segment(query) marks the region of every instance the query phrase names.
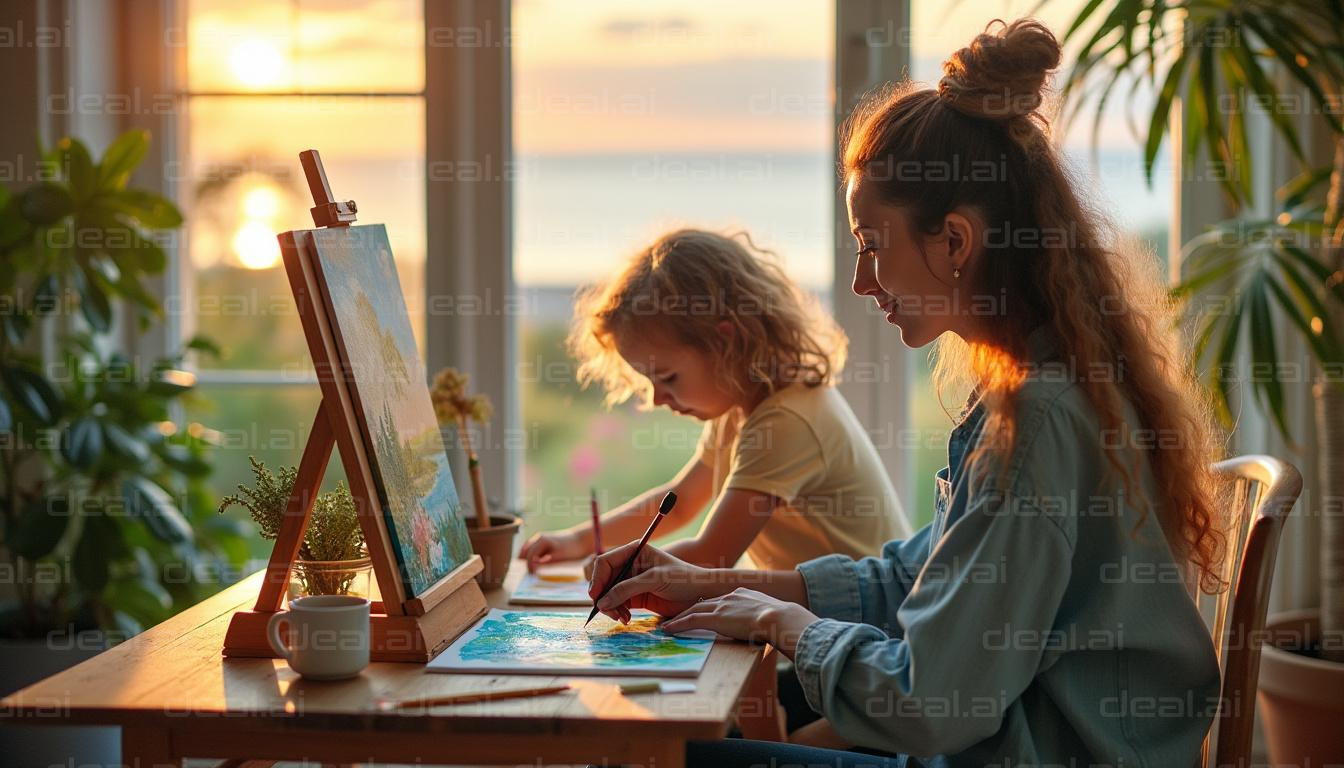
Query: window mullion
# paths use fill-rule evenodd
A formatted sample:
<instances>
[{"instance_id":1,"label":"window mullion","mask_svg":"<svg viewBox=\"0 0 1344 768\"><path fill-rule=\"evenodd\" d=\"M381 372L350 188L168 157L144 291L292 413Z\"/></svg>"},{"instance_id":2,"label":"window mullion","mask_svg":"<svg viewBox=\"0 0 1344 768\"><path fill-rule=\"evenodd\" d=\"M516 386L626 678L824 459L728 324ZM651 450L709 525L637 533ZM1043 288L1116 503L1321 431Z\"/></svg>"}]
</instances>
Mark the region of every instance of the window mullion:
<instances>
[{"instance_id":1,"label":"window mullion","mask_svg":"<svg viewBox=\"0 0 1344 768\"><path fill-rule=\"evenodd\" d=\"M854 267L854 250L843 189L838 189L834 202L835 219L833 305L836 318L850 338L850 355L841 389L861 422L867 425L899 499L913 499L913 464L899 437L913 427L909 395L913 354L902 346L899 334L875 317L870 306L857 299L849 289ZM836 2L835 87L834 124L837 132L860 97L897 73L909 71L910 53L907 37L890 32L909 28L910 8L906 0L845 0Z\"/></svg>"},{"instance_id":2,"label":"window mullion","mask_svg":"<svg viewBox=\"0 0 1344 768\"><path fill-rule=\"evenodd\" d=\"M512 278L511 187L508 170L512 155L510 3L504 0L468 3L428 1L424 3L426 72L425 82L427 255L426 260L426 363L430 373L450 365L471 374L473 389L490 397L497 409L493 424L476 439L488 495L512 504L518 497L521 452L512 436L520 433L515 368L516 356L514 290ZM475 31L486 43L473 46L442 44L445 32ZM449 457L459 463L462 451L452 450ZM459 465L456 476L466 478Z\"/></svg>"}]
</instances>

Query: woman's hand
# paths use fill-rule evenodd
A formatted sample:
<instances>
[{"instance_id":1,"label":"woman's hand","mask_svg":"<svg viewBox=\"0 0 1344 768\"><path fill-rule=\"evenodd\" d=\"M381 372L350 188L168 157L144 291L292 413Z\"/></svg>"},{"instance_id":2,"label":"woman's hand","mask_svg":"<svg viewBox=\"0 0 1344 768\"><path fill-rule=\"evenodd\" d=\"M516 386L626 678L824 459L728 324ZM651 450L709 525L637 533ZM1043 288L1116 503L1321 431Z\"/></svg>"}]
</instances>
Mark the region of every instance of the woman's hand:
<instances>
[{"instance_id":1,"label":"woman's hand","mask_svg":"<svg viewBox=\"0 0 1344 768\"><path fill-rule=\"evenodd\" d=\"M536 572L537 565L578 559L591 554L591 538L576 532L561 531L535 534L524 543L518 556L527 560L528 572Z\"/></svg>"},{"instance_id":2,"label":"woman's hand","mask_svg":"<svg viewBox=\"0 0 1344 768\"><path fill-rule=\"evenodd\" d=\"M644 608L664 616L675 616L702 599L717 596L729 588L713 571L684 562L651 545L646 545L640 552L627 578L612 588L596 605L602 613L618 621L629 622L631 610ZM593 561L589 595L595 599L620 571L638 543L632 542L600 555Z\"/></svg>"},{"instance_id":3,"label":"woman's hand","mask_svg":"<svg viewBox=\"0 0 1344 768\"><path fill-rule=\"evenodd\" d=\"M769 643L790 658L794 655L798 640L804 629L819 618L800 605L781 600L766 594L745 588L738 588L727 594L696 602L675 617L662 623L661 629L672 634L695 630L709 630L726 637L750 642Z\"/></svg>"}]
</instances>

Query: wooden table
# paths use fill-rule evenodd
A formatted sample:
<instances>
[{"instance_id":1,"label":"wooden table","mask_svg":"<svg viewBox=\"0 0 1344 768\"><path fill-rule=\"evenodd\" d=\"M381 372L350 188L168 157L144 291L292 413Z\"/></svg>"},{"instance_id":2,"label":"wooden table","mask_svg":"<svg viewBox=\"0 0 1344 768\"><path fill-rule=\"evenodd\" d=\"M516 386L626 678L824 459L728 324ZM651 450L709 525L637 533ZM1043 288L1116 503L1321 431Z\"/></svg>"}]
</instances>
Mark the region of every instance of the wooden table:
<instances>
[{"instance_id":1,"label":"wooden table","mask_svg":"<svg viewBox=\"0 0 1344 768\"><path fill-rule=\"evenodd\" d=\"M693 694L622 694L613 678L428 673L420 664L374 663L352 681L324 682L303 681L280 660L222 658L223 635L233 610L250 608L259 590L260 572L167 621L94 658L3 699L0 715L23 725L121 725L123 764L136 768L179 766L184 757L308 760L340 764L369 761L427 764L497 764L600 763L672 768L683 765L686 741L722 738L735 714L745 735L766 739L778 733L779 712L773 696L775 653L769 646L716 642ZM576 692L519 700L447 706L389 714L375 710L375 697L410 698L472 690L538 686L561 682L572 684ZM492 607L507 607L507 596L523 570L516 560L504 588L485 593Z\"/></svg>"}]
</instances>

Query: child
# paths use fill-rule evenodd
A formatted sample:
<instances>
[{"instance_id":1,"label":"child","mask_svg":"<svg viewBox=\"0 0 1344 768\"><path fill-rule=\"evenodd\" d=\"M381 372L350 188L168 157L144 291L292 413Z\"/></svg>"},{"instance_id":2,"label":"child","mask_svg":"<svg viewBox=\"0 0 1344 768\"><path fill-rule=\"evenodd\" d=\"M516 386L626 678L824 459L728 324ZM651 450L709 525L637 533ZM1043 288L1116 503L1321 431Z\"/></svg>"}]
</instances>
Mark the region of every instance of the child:
<instances>
[{"instance_id":1,"label":"child","mask_svg":"<svg viewBox=\"0 0 1344 768\"><path fill-rule=\"evenodd\" d=\"M631 578L614 587L597 607L623 621L633 608L650 607L667 616L667 632L707 629L732 637L769 642L794 662L807 706L827 719L840 743L876 750L878 755L742 740L690 744L687 765L972 766L1080 765L1187 766L1194 764L1219 702L1219 671L1210 635L1180 577L1188 573L1208 592L1220 589L1225 537L1210 483L1214 447L1202 398L1175 340L1160 285L1148 259L1102 245L1098 216L1080 203L1037 112L1044 80L1061 59L1057 39L1038 22L1019 21L982 34L947 61L938 91L907 85L873 96L851 116L841 154L851 225L858 247L853 290L872 301L912 348L940 340L938 371L970 378L975 392L951 434L933 523L910 538L887 543L879 557L824 556L790 571L709 573L653 547L644 548ZM628 544L595 560L590 594L598 595L632 551ZM975 297L994 297L992 313L932 311L931 307L974 306Z\"/></svg>"},{"instance_id":2,"label":"child","mask_svg":"<svg viewBox=\"0 0 1344 768\"><path fill-rule=\"evenodd\" d=\"M580 382L602 384L612 405L639 393L645 401L706 422L697 452L675 478L601 517L602 539L615 545L640 538L666 492L675 491L680 501L658 529L659 536L688 525L711 500L715 503L697 537L672 544L668 550L691 563L732 567L744 553L757 568L788 568L826 553L858 557L875 553L883 540L906 529L900 506L869 437L833 384L845 358L846 339L835 323L776 266L734 238L690 229L670 232L636 255L612 282L588 290L579 300L569 346L579 360ZM520 550L532 571L538 564L580 558L594 553L590 521L562 531L535 535Z\"/></svg>"}]
</instances>

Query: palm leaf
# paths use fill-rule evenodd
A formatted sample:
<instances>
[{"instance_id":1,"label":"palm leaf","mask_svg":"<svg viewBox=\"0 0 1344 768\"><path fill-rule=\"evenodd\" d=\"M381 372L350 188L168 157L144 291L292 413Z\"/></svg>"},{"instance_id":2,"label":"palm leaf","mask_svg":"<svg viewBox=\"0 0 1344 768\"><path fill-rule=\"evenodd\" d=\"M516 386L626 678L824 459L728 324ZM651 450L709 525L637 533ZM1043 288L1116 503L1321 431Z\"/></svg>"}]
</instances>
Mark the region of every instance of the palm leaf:
<instances>
[{"instance_id":1,"label":"palm leaf","mask_svg":"<svg viewBox=\"0 0 1344 768\"><path fill-rule=\"evenodd\" d=\"M1173 103L1189 58L1185 56L1178 56L1170 69L1159 93L1157 102L1154 106L1144 150L1144 166L1145 180L1151 188L1152 182L1152 171L1162 139L1167 130L1167 123Z\"/></svg>"},{"instance_id":2,"label":"palm leaf","mask_svg":"<svg viewBox=\"0 0 1344 768\"><path fill-rule=\"evenodd\" d=\"M1281 434L1287 436L1291 434L1287 421L1284 391L1279 375L1279 361L1274 333L1275 324L1269 309L1265 276L1262 271L1251 283L1247 301L1250 311L1248 327L1251 342L1252 388L1261 404L1272 416ZM1268 375L1260 375L1263 370Z\"/></svg>"},{"instance_id":3,"label":"palm leaf","mask_svg":"<svg viewBox=\"0 0 1344 768\"><path fill-rule=\"evenodd\" d=\"M1257 98L1268 106L1267 110L1270 118L1297 159L1305 164L1307 160L1297 133L1286 110L1280 108L1280 95L1271 83L1256 59L1256 54L1247 46L1233 46L1225 60L1236 69L1241 80Z\"/></svg>"}]
</instances>

